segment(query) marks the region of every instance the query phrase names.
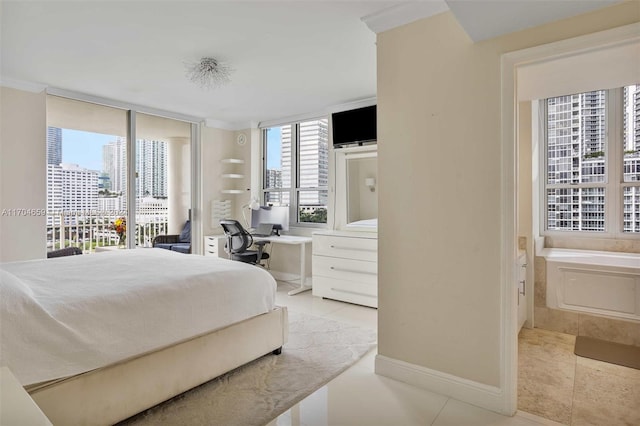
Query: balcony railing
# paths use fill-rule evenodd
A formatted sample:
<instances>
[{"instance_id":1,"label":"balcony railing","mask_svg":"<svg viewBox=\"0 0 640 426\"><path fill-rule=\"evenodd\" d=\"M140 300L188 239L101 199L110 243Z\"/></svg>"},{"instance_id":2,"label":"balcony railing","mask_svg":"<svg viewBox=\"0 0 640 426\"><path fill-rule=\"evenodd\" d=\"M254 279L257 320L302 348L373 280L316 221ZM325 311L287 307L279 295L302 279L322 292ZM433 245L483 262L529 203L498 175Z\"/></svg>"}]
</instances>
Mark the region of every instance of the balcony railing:
<instances>
[{"instance_id":1,"label":"balcony railing","mask_svg":"<svg viewBox=\"0 0 640 426\"><path fill-rule=\"evenodd\" d=\"M106 247L115 248L120 248L120 237L113 228L114 221L124 215L93 213L80 215L73 212L47 216L47 251L68 247L80 247L84 253L93 253ZM167 233L168 225L168 216L166 212L136 213L135 218L135 246L140 247L152 247L152 243L155 236Z\"/></svg>"}]
</instances>

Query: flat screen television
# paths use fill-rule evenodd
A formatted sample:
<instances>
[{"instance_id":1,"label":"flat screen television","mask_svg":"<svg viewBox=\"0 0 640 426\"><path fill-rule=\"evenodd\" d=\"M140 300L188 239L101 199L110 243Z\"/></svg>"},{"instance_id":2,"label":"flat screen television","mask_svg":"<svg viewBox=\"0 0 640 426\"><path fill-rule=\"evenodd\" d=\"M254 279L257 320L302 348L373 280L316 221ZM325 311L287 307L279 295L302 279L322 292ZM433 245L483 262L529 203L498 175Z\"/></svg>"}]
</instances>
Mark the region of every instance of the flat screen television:
<instances>
[{"instance_id":1,"label":"flat screen television","mask_svg":"<svg viewBox=\"0 0 640 426\"><path fill-rule=\"evenodd\" d=\"M333 147L339 147L354 144L362 145L363 143L377 141L377 118L376 105L351 110L338 112L332 114L332 125Z\"/></svg>"}]
</instances>

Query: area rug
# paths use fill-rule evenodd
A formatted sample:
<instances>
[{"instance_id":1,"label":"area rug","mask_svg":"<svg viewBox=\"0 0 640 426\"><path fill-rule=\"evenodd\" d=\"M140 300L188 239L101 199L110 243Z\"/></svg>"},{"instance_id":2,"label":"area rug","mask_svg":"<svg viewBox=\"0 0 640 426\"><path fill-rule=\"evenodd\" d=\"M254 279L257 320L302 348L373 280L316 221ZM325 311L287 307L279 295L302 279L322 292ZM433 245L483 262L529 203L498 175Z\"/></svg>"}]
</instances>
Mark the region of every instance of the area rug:
<instances>
[{"instance_id":1,"label":"area rug","mask_svg":"<svg viewBox=\"0 0 640 426\"><path fill-rule=\"evenodd\" d=\"M372 330L315 316L289 311L289 339L280 355L267 355L124 421L118 426L183 425L263 426L318 389L352 365L376 345L376 333Z\"/></svg>"},{"instance_id":2,"label":"area rug","mask_svg":"<svg viewBox=\"0 0 640 426\"><path fill-rule=\"evenodd\" d=\"M640 347L601 340L583 336L578 336L576 339L574 353L579 356L598 360L637 369L640 369Z\"/></svg>"}]
</instances>

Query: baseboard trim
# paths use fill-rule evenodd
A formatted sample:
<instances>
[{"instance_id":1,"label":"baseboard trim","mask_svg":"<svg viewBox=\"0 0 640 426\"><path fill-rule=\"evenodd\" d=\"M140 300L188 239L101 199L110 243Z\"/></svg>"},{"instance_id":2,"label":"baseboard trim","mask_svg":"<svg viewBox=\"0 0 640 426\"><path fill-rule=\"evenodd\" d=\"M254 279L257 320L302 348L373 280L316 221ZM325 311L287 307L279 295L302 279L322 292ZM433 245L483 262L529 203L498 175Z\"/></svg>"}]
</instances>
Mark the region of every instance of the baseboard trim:
<instances>
[{"instance_id":1,"label":"baseboard trim","mask_svg":"<svg viewBox=\"0 0 640 426\"><path fill-rule=\"evenodd\" d=\"M378 354L375 361L375 373L399 381L427 390L451 397L458 400L505 415L513 415L504 411L504 395L500 388L483 384L449 374L405 362Z\"/></svg>"}]
</instances>

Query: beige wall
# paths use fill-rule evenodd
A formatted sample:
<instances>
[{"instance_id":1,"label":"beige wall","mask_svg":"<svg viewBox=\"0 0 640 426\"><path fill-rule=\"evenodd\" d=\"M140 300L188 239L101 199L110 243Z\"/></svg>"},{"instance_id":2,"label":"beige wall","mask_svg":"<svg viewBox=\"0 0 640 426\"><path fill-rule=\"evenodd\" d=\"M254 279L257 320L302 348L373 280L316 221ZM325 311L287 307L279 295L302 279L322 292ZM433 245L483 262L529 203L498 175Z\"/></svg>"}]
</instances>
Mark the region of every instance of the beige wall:
<instances>
[{"instance_id":1,"label":"beige wall","mask_svg":"<svg viewBox=\"0 0 640 426\"><path fill-rule=\"evenodd\" d=\"M202 169L203 235L218 235L223 233L219 225L211 223L211 200L232 200L232 218L243 222L241 207L249 202L250 194L248 190L241 194L224 194L219 191L226 189L245 189L250 188L250 181L251 147L249 142L242 145L237 144L237 136L240 132L226 130L207 127L202 127L202 134L201 161ZM245 160L245 164L222 164L221 159L234 158ZM244 179L224 179L220 176L225 173L245 174ZM249 138L249 131L242 131Z\"/></svg>"},{"instance_id":2,"label":"beige wall","mask_svg":"<svg viewBox=\"0 0 640 426\"><path fill-rule=\"evenodd\" d=\"M500 103L500 56L504 53L640 21L640 2L629 2L594 13L475 44L467 36L449 12L380 34L377 41L378 54L379 292L379 353L385 356L492 386L500 385L500 216L501 212Z\"/></svg>"},{"instance_id":3,"label":"beige wall","mask_svg":"<svg viewBox=\"0 0 640 426\"><path fill-rule=\"evenodd\" d=\"M0 262L44 258L46 251L46 218L43 213L46 209L46 97L44 93L36 94L3 87L0 87L0 212L4 212L0 217ZM19 216L11 216L11 209L35 209L31 211L21 211Z\"/></svg>"}]
</instances>

